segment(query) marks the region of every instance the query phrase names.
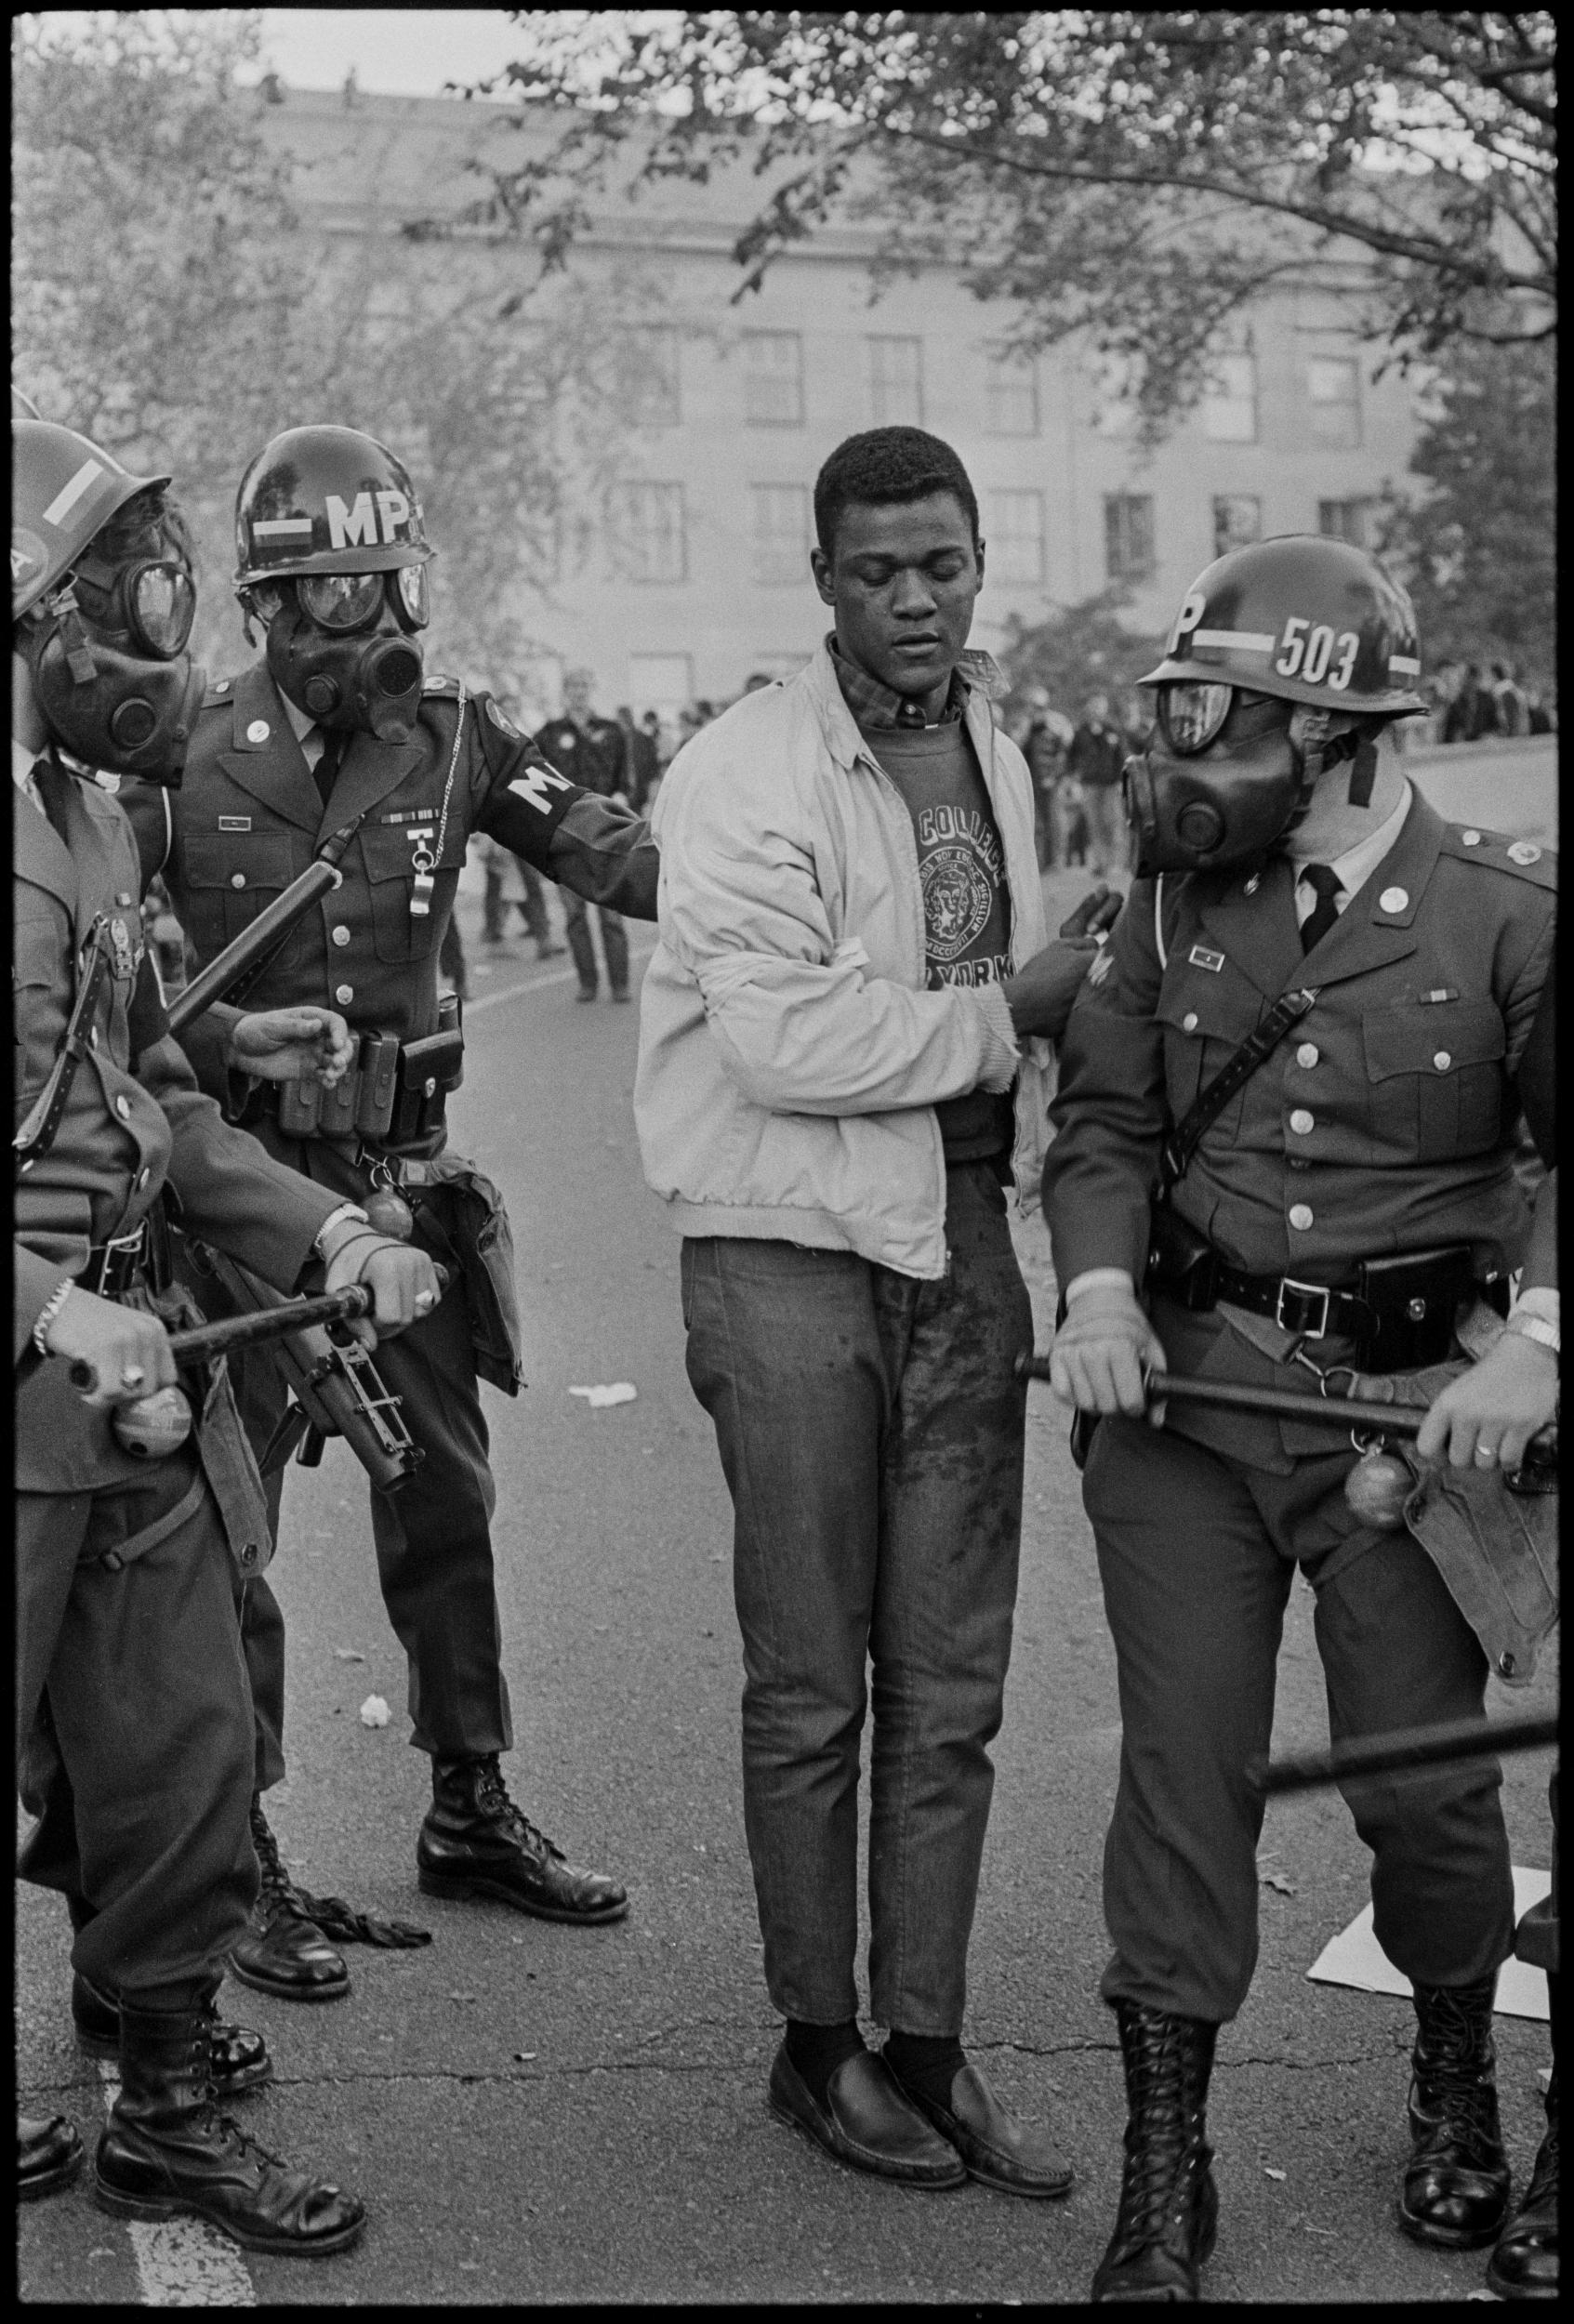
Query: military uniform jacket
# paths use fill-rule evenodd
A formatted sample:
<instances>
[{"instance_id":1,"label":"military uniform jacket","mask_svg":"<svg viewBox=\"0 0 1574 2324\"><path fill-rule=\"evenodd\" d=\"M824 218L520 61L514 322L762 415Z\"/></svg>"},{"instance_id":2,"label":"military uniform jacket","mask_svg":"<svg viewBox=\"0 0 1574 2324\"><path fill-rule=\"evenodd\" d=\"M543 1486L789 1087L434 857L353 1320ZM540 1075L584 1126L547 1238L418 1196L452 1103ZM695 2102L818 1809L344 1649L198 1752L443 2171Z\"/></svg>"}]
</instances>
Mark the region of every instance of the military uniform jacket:
<instances>
[{"instance_id":1,"label":"military uniform jacket","mask_svg":"<svg viewBox=\"0 0 1574 2324\"><path fill-rule=\"evenodd\" d=\"M1447 823L1417 794L1395 846L1310 955L1302 952L1290 862L1277 857L1256 878L1223 872L1139 880L1077 1001L1064 1040L1043 1194L1060 1283L1097 1266L1120 1266L1141 1286L1162 1139L1283 993L1314 985L1316 1001L1210 1128L1172 1195L1175 1209L1237 1267L1323 1284L1348 1284L1359 1261L1463 1242L1474 1246L1480 1274L1519 1264L1529 1212L1512 1166L1519 1114L1549 1095L1521 1088L1521 1071L1548 1074L1545 1053L1525 1054L1554 952L1556 859L1532 845ZM1185 1316L1166 1301L1160 1329L1172 1367L1261 1378L1249 1348L1210 1314ZM1170 1421L1208 1442L1235 1424L1172 1407ZM1252 1340L1282 1355L1290 1338L1256 1317ZM1329 1443L1297 1430L1295 1450Z\"/></svg>"},{"instance_id":2,"label":"military uniform jacket","mask_svg":"<svg viewBox=\"0 0 1574 2324\"><path fill-rule=\"evenodd\" d=\"M535 736L536 747L558 772L604 798L618 794L631 799L635 788L628 736L619 722L590 715L582 724L566 716L544 725Z\"/></svg>"},{"instance_id":3,"label":"military uniform jacket","mask_svg":"<svg viewBox=\"0 0 1574 2324\"><path fill-rule=\"evenodd\" d=\"M136 1228L166 1183L177 1194L187 1229L228 1252L283 1290L292 1288L336 1200L269 1158L252 1137L226 1124L167 1032L138 910L139 852L125 815L103 792L74 779L65 785L68 846L20 791L14 793L14 1024L17 1121L20 1125L48 1077L76 997L76 958L99 914L108 918L114 968L100 993L91 1046L72 1084L69 1102L51 1147L21 1177L15 1195L14 1261L19 1488L73 1492L138 1473L111 1436L106 1416L85 1408L61 1363L39 1360L31 1342L35 1319L57 1283L84 1267L91 1246Z\"/></svg>"},{"instance_id":4,"label":"military uniform jacket","mask_svg":"<svg viewBox=\"0 0 1574 2324\"><path fill-rule=\"evenodd\" d=\"M377 1030L409 1041L437 1029L438 959L471 831L489 834L554 880L631 917L655 919L658 857L645 823L553 772L485 693L461 696L456 680L429 680L410 743L394 746L362 732L351 735L326 809L265 662L211 688L199 716L180 788L175 793L127 781L119 793L138 832L143 886L161 871L185 931L205 965L307 867L330 835L359 816L358 831L340 865L344 881L301 921L245 999L252 1010L313 1003L339 1010L355 1032ZM433 865L428 911L412 912L420 861ZM198 1059L205 1086L216 1087L206 1061Z\"/></svg>"}]
</instances>

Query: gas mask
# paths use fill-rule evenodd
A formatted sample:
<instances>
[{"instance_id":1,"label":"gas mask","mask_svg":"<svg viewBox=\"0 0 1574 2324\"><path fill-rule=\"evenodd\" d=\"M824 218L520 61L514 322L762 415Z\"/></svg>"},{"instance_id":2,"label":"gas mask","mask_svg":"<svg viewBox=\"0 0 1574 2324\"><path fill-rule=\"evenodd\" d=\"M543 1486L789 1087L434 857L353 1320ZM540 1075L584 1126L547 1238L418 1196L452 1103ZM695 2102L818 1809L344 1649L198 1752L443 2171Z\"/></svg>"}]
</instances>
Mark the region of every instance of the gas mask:
<instances>
[{"instance_id":1,"label":"gas mask","mask_svg":"<svg viewBox=\"0 0 1574 2324\"><path fill-rule=\"evenodd\" d=\"M196 602L192 576L184 557L170 554L156 521L112 562L94 543L24 622L20 640L50 732L69 753L92 768L128 773L174 788L180 784L188 746L205 689L205 675L186 651Z\"/></svg>"},{"instance_id":2,"label":"gas mask","mask_svg":"<svg viewBox=\"0 0 1574 2324\"><path fill-rule=\"evenodd\" d=\"M1369 804L1376 771L1375 735L1383 720L1363 717L1333 730L1336 713L1218 682L1180 681L1159 686L1157 719L1144 754L1128 759L1123 777L1128 816L1139 838L1137 874L1237 868L1260 864L1303 817L1318 777L1330 766L1352 759L1348 796L1353 806Z\"/></svg>"},{"instance_id":3,"label":"gas mask","mask_svg":"<svg viewBox=\"0 0 1574 2324\"><path fill-rule=\"evenodd\" d=\"M389 572L302 574L274 585L279 600L275 610L257 609L267 624L267 666L282 692L320 726L329 731L367 731L383 742L399 745L409 741L420 702L424 673L421 653L413 633L426 625L430 612L424 567L410 564Z\"/></svg>"}]
</instances>

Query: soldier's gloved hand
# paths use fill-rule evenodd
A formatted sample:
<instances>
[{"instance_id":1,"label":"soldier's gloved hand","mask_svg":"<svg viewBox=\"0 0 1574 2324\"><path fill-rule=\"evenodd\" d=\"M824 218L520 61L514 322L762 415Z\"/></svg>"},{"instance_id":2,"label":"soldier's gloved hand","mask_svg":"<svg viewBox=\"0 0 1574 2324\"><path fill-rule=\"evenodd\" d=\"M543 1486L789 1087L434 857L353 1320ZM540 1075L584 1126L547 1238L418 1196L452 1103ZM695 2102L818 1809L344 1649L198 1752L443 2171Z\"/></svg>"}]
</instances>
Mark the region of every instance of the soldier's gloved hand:
<instances>
[{"instance_id":1,"label":"soldier's gloved hand","mask_svg":"<svg viewBox=\"0 0 1574 2324\"><path fill-rule=\"evenodd\" d=\"M1144 1391L1145 1371L1165 1368L1165 1352L1131 1287L1115 1284L1091 1285L1075 1294L1051 1347L1052 1386L1059 1399L1081 1411L1108 1416L1119 1412L1134 1418L1146 1415L1155 1426L1162 1424L1163 1406L1148 1409Z\"/></svg>"},{"instance_id":2,"label":"soldier's gloved hand","mask_svg":"<svg viewBox=\"0 0 1574 2324\"><path fill-rule=\"evenodd\" d=\"M96 1379L92 1390L83 1392L83 1402L99 1410L135 1401L177 1382L178 1370L170 1353L167 1330L157 1317L73 1287L51 1323L43 1342L50 1355L90 1366Z\"/></svg>"},{"instance_id":3,"label":"soldier's gloved hand","mask_svg":"<svg viewBox=\"0 0 1574 2324\"><path fill-rule=\"evenodd\" d=\"M1059 936L1065 940L1086 936L1096 937L1112 927L1123 907L1124 898L1118 891L1112 891L1106 884L1101 883L1081 899L1059 929Z\"/></svg>"},{"instance_id":4,"label":"soldier's gloved hand","mask_svg":"<svg viewBox=\"0 0 1574 2324\"><path fill-rule=\"evenodd\" d=\"M351 1321L347 1327L364 1347L373 1348L380 1339L391 1338L432 1311L442 1293L431 1257L417 1246L395 1241L352 1221L333 1246L325 1272L324 1289L331 1292L362 1282L373 1292L374 1316Z\"/></svg>"},{"instance_id":5,"label":"soldier's gloved hand","mask_svg":"<svg viewBox=\"0 0 1574 2324\"><path fill-rule=\"evenodd\" d=\"M1057 1041L1063 1034L1074 1002L1099 947L1091 939L1052 939L1015 974L1003 982L1001 988L1011 1011L1014 1030L1021 1038L1036 1036Z\"/></svg>"},{"instance_id":6,"label":"soldier's gloved hand","mask_svg":"<svg viewBox=\"0 0 1574 2324\"><path fill-rule=\"evenodd\" d=\"M234 1024L226 1045L226 1063L259 1078L279 1082L308 1081L329 1089L341 1080L355 1057L357 1043L341 1014L322 1006L307 1005L246 1014Z\"/></svg>"},{"instance_id":7,"label":"soldier's gloved hand","mask_svg":"<svg viewBox=\"0 0 1574 2324\"><path fill-rule=\"evenodd\" d=\"M1435 1397L1415 1443L1418 1456L1435 1459L1445 1453L1451 1467L1514 1470L1521 1464L1528 1439L1557 1416L1559 1370L1557 1355L1519 1332L1505 1332L1483 1358Z\"/></svg>"}]
</instances>

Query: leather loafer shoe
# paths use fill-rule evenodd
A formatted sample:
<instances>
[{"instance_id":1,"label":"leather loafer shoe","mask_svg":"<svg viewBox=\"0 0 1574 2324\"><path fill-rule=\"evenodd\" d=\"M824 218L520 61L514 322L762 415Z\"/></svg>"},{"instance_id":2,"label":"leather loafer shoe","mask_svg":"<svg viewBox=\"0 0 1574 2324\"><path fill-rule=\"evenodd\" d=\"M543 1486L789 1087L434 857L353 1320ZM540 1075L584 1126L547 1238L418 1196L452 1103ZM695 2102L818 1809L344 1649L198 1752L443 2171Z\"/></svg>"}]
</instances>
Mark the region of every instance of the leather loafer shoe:
<instances>
[{"instance_id":1,"label":"leather loafer shoe","mask_svg":"<svg viewBox=\"0 0 1574 2324\"><path fill-rule=\"evenodd\" d=\"M830 2077L825 2108L818 2105L790 2061L784 2041L772 2067L768 2104L777 2118L802 2131L834 2159L859 2170L918 2187L939 2190L964 2185L968 2173L957 2151L919 2114L880 2055L865 2051L840 2064Z\"/></svg>"},{"instance_id":2,"label":"leather loafer shoe","mask_svg":"<svg viewBox=\"0 0 1574 2324\"><path fill-rule=\"evenodd\" d=\"M18 2114L19 2165L18 2196L21 2201L36 2200L66 2187L75 2180L82 2168L85 2149L74 2125L60 2115L38 2119Z\"/></svg>"},{"instance_id":3,"label":"leather loafer shoe","mask_svg":"<svg viewBox=\"0 0 1574 2324\"><path fill-rule=\"evenodd\" d=\"M284 1903L264 1898L258 1903L248 1927L232 1949L228 1966L241 1983L287 2000L316 2002L337 2000L349 1994L351 1980L347 1963L313 1922Z\"/></svg>"},{"instance_id":4,"label":"leather loafer shoe","mask_svg":"<svg viewBox=\"0 0 1574 2324\"><path fill-rule=\"evenodd\" d=\"M997 2191L1039 2199L1065 2197L1075 2175L1046 2133L1020 2122L1004 2109L975 2066L969 2060L953 2076L948 2105L942 2105L893 2077L910 2101L959 2154L970 2177Z\"/></svg>"},{"instance_id":5,"label":"leather loafer shoe","mask_svg":"<svg viewBox=\"0 0 1574 2324\"><path fill-rule=\"evenodd\" d=\"M271 2080L273 2067L264 2038L259 2032L221 2020L214 2011L209 2019L209 2061L214 2094L221 2103ZM118 1999L74 1973L70 2004L78 2043L93 2056L117 2059L120 2048L120 2010Z\"/></svg>"}]
</instances>

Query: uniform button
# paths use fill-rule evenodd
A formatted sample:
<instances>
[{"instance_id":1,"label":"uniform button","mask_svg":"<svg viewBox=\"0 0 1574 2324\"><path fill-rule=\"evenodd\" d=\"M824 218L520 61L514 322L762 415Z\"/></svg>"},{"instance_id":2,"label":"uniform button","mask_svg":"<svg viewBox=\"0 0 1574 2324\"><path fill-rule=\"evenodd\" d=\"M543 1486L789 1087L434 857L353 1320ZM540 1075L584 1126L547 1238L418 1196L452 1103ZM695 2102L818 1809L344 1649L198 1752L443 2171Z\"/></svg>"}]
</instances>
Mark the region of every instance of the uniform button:
<instances>
[{"instance_id":1,"label":"uniform button","mask_svg":"<svg viewBox=\"0 0 1574 2324\"><path fill-rule=\"evenodd\" d=\"M1196 1030L1198 1021L1197 1011L1187 1011L1183 1020L1183 1029L1189 1034Z\"/></svg>"},{"instance_id":2,"label":"uniform button","mask_svg":"<svg viewBox=\"0 0 1574 2324\"><path fill-rule=\"evenodd\" d=\"M115 1098L115 1111L123 1121L129 1119L132 1108L128 1098L122 1093Z\"/></svg>"},{"instance_id":3,"label":"uniform button","mask_svg":"<svg viewBox=\"0 0 1574 2324\"><path fill-rule=\"evenodd\" d=\"M1303 1042L1296 1050L1296 1062L1299 1066L1308 1069L1316 1066L1319 1061L1319 1052L1316 1045L1310 1042Z\"/></svg>"},{"instance_id":4,"label":"uniform button","mask_svg":"<svg viewBox=\"0 0 1574 2324\"><path fill-rule=\"evenodd\" d=\"M348 926L340 924L334 927L332 931L332 941L337 946L345 947L351 942L351 932Z\"/></svg>"},{"instance_id":5,"label":"uniform button","mask_svg":"<svg viewBox=\"0 0 1574 2324\"><path fill-rule=\"evenodd\" d=\"M1478 829L1467 829L1462 834L1462 842L1465 846L1474 848L1481 843L1482 835Z\"/></svg>"},{"instance_id":6,"label":"uniform button","mask_svg":"<svg viewBox=\"0 0 1574 2324\"><path fill-rule=\"evenodd\" d=\"M335 997L336 1001L341 1008L350 1005L354 997L353 987L349 984L342 984L336 988Z\"/></svg>"},{"instance_id":7,"label":"uniform button","mask_svg":"<svg viewBox=\"0 0 1574 2324\"><path fill-rule=\"evenodd\" d=\"M1290 1127L1293 1132L1303 1135L1309 1134L1314 1127L1314 1116L1310 1111L1303 1109L1296 1109L1290 1116Z\"/></svg>"},{"instance_id":8,"label":"uniform button","mask_svg":"<svg viewBox=\"0 0 1574 2324\"><path fill-rule=\"evenodd\" d=\"M1440 1072L1448 1071L1451 1063L1451 1053L1446 1050L1439 1050L1434 1054L1433 1062L1435 1068Z\"/></svg>"},{"instance_id":9,"label":"uniform button","mask_svg":"<svg viewBox=\"0 0 1574 2324\"><path fill-rule=\"evenodd\" d=\"M1401 887L1395 886L1384 890L1379 897L1380 909L1388 914L1403 913L1408 907L1409 900L1408 891Z\"/></svg>"},{"instance_id":10,"label":"uniform button","mask_svg":"<svg viewBox=\"0 0 1574 2324\"><path fill-rule=\"evenodd\" d=\"M1314 1213L1308 1205L1297 1203L1291 1207L1289 1213L1289 1224L1299 1232L1310 1229L1314 1223Z\"/></svg>"},{"instance_id":11,"label":"uniform button","mask_svg":"<svg viewBox=\"0 0 1574 2324\"><path fill-rule=\"evenodd\" d=\"M245 890L246 883L246 878L245 873L237 872L231 875L230 882L232 889L239 890Z\"/></svg>"},{"instance_id":12,"label":"uniform button","mask_svg":"<svg viewBox=\"0 0 1574 2324\"><path fill-rule=\"evenodd\" d=\"M271 730L267 721L259 719L250 722L246 729L246 739L254 744L265 743L270 737Z\"/></svg>"}]
</instances>

